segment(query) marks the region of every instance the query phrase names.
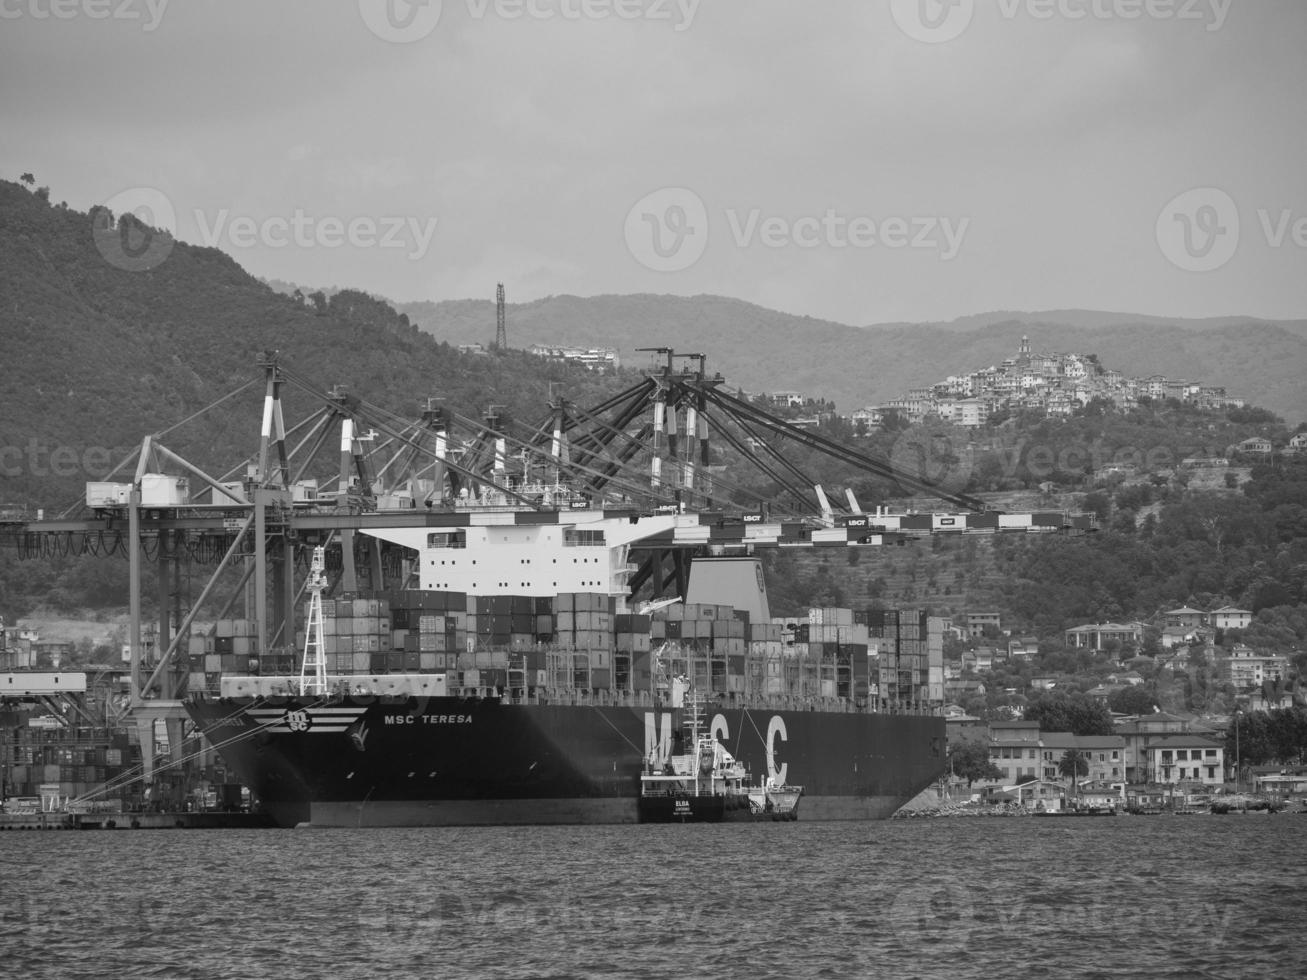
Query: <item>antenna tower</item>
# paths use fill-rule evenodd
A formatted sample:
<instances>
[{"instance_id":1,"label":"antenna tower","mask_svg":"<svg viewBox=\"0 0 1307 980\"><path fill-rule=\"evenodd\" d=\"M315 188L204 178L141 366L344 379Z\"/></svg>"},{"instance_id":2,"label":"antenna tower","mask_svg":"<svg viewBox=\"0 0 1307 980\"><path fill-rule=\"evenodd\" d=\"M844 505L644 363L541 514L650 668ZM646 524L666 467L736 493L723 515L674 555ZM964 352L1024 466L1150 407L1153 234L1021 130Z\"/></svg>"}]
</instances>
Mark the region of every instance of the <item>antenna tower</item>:
<instances>
[{"instance_id":1,"label":"antenna tower","mask_svg":"<svg viewBox=\"0 0 1307 980\"><path fill-rule=\"evenodd\" d=\"M503 284L499 282L497 286L496 299L496 340L495 345L497 350L502 351L507 350L505 308L505 292Z\"/></svg>"}]
</instances>

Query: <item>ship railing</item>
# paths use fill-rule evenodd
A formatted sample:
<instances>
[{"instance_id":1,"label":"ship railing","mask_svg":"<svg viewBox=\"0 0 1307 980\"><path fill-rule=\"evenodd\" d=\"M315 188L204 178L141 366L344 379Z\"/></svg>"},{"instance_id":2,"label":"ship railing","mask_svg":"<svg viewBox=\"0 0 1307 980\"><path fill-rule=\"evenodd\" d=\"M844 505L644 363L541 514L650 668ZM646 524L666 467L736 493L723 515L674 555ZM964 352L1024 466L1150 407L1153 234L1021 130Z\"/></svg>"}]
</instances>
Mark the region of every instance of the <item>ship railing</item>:
<instances>
[{"instance_id":1,"label":"ship railing","mask_svg":"<svg viewBox=\"0 0 1307 980\"><path fill-rule=\"evenodd\" d=\"M532 687L527 689L517 688L507 689L500 699L513 704L546 704L568 706L605 706L647 708L655 707L655 699L647 692L619 691Z\"/></svg>"},{"instance_id":2,"label":"ship railing","mask_svg":"<svg viewBox=\"0 0 1307 980\"><path fill-rule=\"evenodd\" d=\"M869 713L920 716L935 716L941 713L943 706L929 702L893 702L877 699L854 699L835 697L724 692L706 701L703 710L806 711L829 713ZM478 696L499 697L505 702L515 704L548 704L570 706L606 706L641 708L672 708L665 692L594 689L531 687L505 689L501 696L495 689L475 689Z\"/></svg>"}]
</instances>

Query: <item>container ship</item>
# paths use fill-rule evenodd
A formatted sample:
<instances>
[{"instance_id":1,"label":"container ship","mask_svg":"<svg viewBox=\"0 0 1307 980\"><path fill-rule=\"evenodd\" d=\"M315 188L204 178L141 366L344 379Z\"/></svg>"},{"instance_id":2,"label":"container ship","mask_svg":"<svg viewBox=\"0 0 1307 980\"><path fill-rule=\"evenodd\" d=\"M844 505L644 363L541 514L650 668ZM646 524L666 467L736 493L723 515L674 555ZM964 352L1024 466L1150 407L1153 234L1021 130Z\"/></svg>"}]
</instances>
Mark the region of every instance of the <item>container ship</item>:
<instances>
[{"instance_id":1,"label":"container ship","mask_svg":"<svg viewBox=\"0 0 1307 980\"><path fill-rule=\"evenodd\" d=\"M1093 520L1064 513L1002 514L951 486L966 474L946 436L906 439L888 462L770 413L707 372L704 356L655 347L664 365L588 410L551 393L548 417L529 423L492 404L477 421L429 396L418 420L407 420L342 388L321 389L266 350L257 356L265 387L258 452L215 476L147 434L128 482L88 482L84 516L0 528L20 552L121 554L129 560L130 706L143 747L137 781L158 786L189 766L227 787L233 773L279 823L345 826L637 821L642 775L687 754L686 695L705 712L709 737L765 785L802 787L804 820L884 818L940 776L944 768L942 622L918 610L814 608L793 619L772 617L758 554L766 549L826 549L842 557L928 535L1085 533ZM849 479L888 481L953 508L947 513L864 511L849 485L833 503L795 461L823 456ZM318 407L294 427L284 424L283 388ZM144 631L145 563L153 563L157 626ZM338 425L338 472L321 458ZM204 736L192 751L187 721ZM196 617L217 609L212 627Z\"/></svg>"},{"instance_id":2,"label":"container ship","mask_svg":"<svg viewBox=\"0 0 1307 980\"><path fill-rule=\"evenodd\" d=\"M642 773L687 752L685 691L704 705L705 729L752 772L777 783L804 786L804 820L882 819L939 778L946 766L942 698L942 621L917 611L812 609L803 618L771 618L761 566L754 556L703 557L690 564L685 599L637 604L629 600L629 548L660 536L711 535L702 514L621 514L470 509L441 529L399 527L367 531L416 553L417 587L364 598L309 599L302 676L193 676L192 692L217 679L219 691L191 695L186 710L223 758L280 825L347 826L636 822ZM244 622L232 620L193 640L192 664L238 668ZM781 531L761 523L749 529L754 538Z\"/></svg>"}]
</instances>

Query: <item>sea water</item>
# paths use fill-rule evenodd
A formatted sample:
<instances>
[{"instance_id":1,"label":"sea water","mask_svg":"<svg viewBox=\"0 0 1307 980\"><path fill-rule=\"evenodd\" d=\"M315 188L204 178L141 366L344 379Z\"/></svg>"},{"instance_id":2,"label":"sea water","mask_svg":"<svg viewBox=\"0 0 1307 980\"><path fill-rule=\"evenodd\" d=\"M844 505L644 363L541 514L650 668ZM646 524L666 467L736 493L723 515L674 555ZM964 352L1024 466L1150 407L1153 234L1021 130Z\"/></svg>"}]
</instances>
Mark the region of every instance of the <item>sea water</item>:
<instances>
[{"instance_id":1,"label":"sea water","mask_svg":"<svg viewBox=\"0 0 1307 980\"><path fill-rule=\"evenodd\" d=\"M342 830L13 832L0 835L0 975L17 978L191 977L222 978L486 977L777 978L1215 977L1299 978L1307 974L1301 938L1307 901L1307 816L1251 814L1063 819L1019 818L925 819L867 823Z\"/></svg>"}]
</instances>

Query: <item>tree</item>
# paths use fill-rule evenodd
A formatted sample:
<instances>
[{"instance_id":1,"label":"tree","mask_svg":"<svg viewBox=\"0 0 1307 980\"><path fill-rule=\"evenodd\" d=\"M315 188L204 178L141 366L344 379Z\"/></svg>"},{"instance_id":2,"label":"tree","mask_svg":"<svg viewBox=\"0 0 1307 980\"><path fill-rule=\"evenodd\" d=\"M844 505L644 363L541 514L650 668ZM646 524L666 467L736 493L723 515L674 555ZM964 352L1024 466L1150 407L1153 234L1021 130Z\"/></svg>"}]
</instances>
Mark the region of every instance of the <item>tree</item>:
<instances>
[{"instance_id":1,"label":"tree","mask_svg":"<svg viewBox=\"0 0 1307 980\"><path fill-rule=\"evenodd\" d=\"M1110 713L1102 703L1088 698L1081 694L1069 695L1055 691L1044 693L1030 702L1025 711L1024 719L1038 721L1041 732L1069 732L1076 735L1111 735L1113 730Z\"/></svg>"},{"instance_id":2,"label":"tree","mask_svg":"<svg viewBox=\"0 0 1307 980\"><path fill-rule=\"evenodd\" d=\"M1058 766L1059 775L1070 780L1073 789L1077 788L1077 779L1082 776L1088 775L1089 769L1088 757L1078 749L1066 749L1059 761Z\"/></svg>"},{"instance_id":3,"label":"tree","mask_svg":"<svg viewBox=\"0 0 1307 980\"><path fill-rule=\"evenodd\" d=\"M976 779L1000 779L1005 774L990 759L988 747L984 742L968 741L952 744L949 755L952 771L956 776L966 779L969 787Z\"/></svg>"},{"instance_id":4,"label":"tree","mask_svg":"<svg viewBox=\"0 0 1307 980\"><path fill-rule=\"evenodd\" d=\"M1108 706L1112 711L1124 714L1141 715L1153 713L1156 703L1156 694L1142 685L1132 685L1113 692L1108 696Z\"/></svg>"},{"instance_id":5,"label":"tree","mask_svg":"<svg viewBox=\"0 0 1307 980\"><path fill-rule=\"evenodd\" d=\"M888 433L897 432L909 428L911 423L907 417L902 413L895 409L889 409L882 413L882 418L881 427L883 431Z\"/></svg>"},{"instance_id":6,"label":"tree","mask_svg":"<svg viewBox=\"0 0 1307 980\"><path fill-rule=\"evenodd\" d=\"M21 182L29 186L29 187L35 183L34 175L30 172L24 172L20 177Z\"/></svg>"},{"instance_id":7,"label":"tree","mask_svg":"<svg viewBox=\"0 0 1307 980\"><path fill-rule=\"evenodd\" d=\"M1226 756L1240 767L1267 764L1273 759L1275 750L1272 740L1270 719L1267 713L1258 711L1249 713L1237 712L1227 732L1225 746Z\"/></svg>"}]
</instances>

